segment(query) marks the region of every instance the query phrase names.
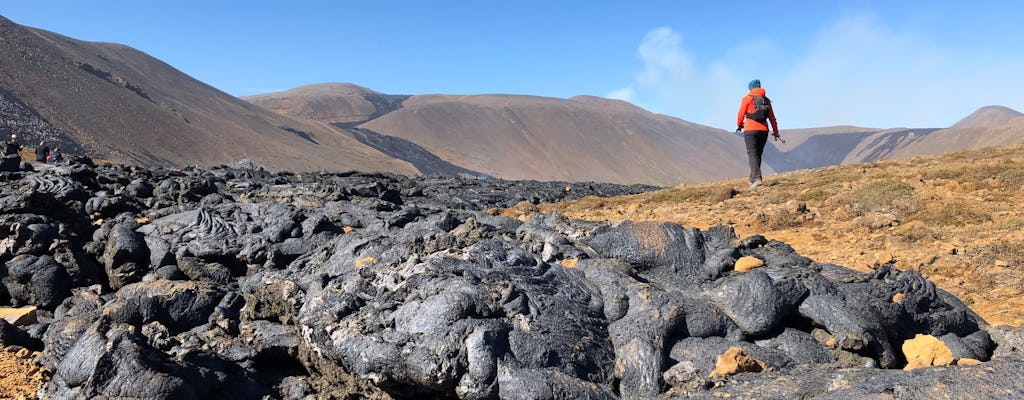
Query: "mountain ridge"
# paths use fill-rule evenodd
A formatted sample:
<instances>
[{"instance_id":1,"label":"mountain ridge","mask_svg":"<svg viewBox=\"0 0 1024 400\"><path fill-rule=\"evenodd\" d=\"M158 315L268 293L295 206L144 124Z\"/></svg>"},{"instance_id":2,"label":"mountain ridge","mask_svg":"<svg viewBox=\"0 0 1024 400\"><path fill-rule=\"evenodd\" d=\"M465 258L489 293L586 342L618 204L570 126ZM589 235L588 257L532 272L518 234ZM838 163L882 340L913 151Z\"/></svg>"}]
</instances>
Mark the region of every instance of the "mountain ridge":
<instances>
[{"instance_id":1,"label":"mountain ridge","mask_svg":"<svg viewBox=\"0 0 1024 400\"><path fill-rule=\"evenodd\" d=\"M52 32L21 26L0 17L0 30L5 40L0 45L0 85L11 101L33 111L50 128L42 129L5 114L6 128L29 144L44 138L59 146L79 146L90 156L112 161L154 166L215 165L247 158L273 169L312 170L320 169L384 171L415 173L411 165L384 155L325 125L275 114L229 95L129 46L77 40Z\"/></svg>"},{"instance_id":2,"label":"mountain ridge","mask_svg":"<svg viewBox=\"0 0 1024 400\"><path fill-rule=\"evenodd\" d=\"M648 111L624 101L581 95L565 99L529 95L471 94L391 95L350 83L312 84L282 92L237 98L187 75L137 49L114 43L81 41L52 32L21 26L0 17L0 56L0 127L19 135L24 145L43 139L72 153L81 151L99 159L150 166L216 165L246 158L274 170L354 170L419 174L464 175L513 179L653 184L663 186L721 180L746 175L747 169L742 137L732 132ZM985 106L948 128L902 129L831 127L782 131L787 144L773 143L765 150L764 171L768 173L1000 145L1024 140L1024 120L1019 112L1000 106Z\"/></svg>"}]
</instances>

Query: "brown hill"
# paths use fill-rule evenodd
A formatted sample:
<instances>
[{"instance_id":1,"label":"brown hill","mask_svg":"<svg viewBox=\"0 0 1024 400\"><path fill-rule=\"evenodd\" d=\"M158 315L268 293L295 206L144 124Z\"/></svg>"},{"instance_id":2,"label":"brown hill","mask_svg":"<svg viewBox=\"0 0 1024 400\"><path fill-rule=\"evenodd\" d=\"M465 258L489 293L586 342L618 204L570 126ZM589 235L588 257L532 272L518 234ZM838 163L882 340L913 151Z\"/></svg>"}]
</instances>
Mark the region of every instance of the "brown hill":
<instances>
[{"instance_id":1,"label":"brown hill","mask_svg":"<svg viewBox=\"0 0 1024 400\"><path fill-rule=\"evenodd\" d=\"M19 134L24 145L43 138L72 151L83 150L91 156L121 162L157 166L196 164L213 165L245 158L274 169L309 170L317 169L391 171L415 174L415 169L407 163L393 159L323 124L278 115L217 90L141 52L123 45L80 41L51 32L20 26L0 16L0 115L6 131Z\"/></svg>"},{"instance_id":2,"label":"brown hill","mask_svg":"<svg viewBox=\"0 0 1024 400\"><path fill-rule=\"evenodd\" d=\"M345 82L306 86L278 93L247 97L249 101L282 114L330 123L386 154L411 162L422 172L483 174L510 179L593 181L666 185L712 181L746 175L745 156L741 139L724 131L649 112L622 101L586 96L564 99L509 95L440 95L406 96L386 95ZM884 129L844 126L782 131L787 143L773 143L766 148L765 165L767 172L795 170L1010 144L1024 140L1016 124L1024 124L1018 112L1004 107L991 106L980 109L948 129Z\"/></svg>"},{"instance_id":3,"label":"brown hill","mask_svg":"<svg viewBox=\"0 0 1024 400\"><path fill-rule=\"evenodd\" d=\"M454 96L442 95L417 96L389 95L347 83L313 85L240 100L192 78L150 56L123 45L79 41L50 32L20 26L0 17L0 134L18 133L24 145L44 138L66 151L121 162L155 166L220 164L245 157L272 169L389 171L407 174L425 173L487 175L511 179L563 180L670 185L733 178L747 174L742 138L725 131L650 112L621 101L585 96L568 99L503 95ZM990 105L948 129L880 129L845 127L784 131L788 144L772 144L766 150L766 173L1013 143L1022 140L1020 112Z\"/></svg>"},{"instance_id":4,"label":"brown hill","mask_svg":"<svg viewBox=\"0 0 1024 400\"><path fill-rule=\"evenodd\" d=\"M360 126L385 135L396 136L414 142L444 159L473 170L510 179L593 181L671 185L742 176L747 160L736 156L743 148L742 139L719 130L648 112L620 101L587 97L568 100L528 96L496 95L462 96L429 95L412 97L404 102L404 107Z\"/></svg>"},{"instance_id":5,"label":"brown hill","mask_svg":"<svg viewBox=\"0 0 1024 400\"><path fill-rule=\"evenodd\" d=\"M1024 118L1020 112L1001 106L985 106L948 128L921 128L911 129L905 128L883 129L852 127L848 126L791 130L783 132L788 144L777 149L767 148L765 162L778 171L788 171L832 165L868 162L892 158L901 158L950 152L1013 144L1024 141Z\"/></svg>"},{"instance_id":6,"label":"brown hill","mask_svg":"<svg viewBox=\"0 0 1024 400\"><path fill-rule=\"evenodd\" d=\"M1012 109L1002 106L993 106L982 107L948 128L952 129L981 128L994 128L1005 124L1018 117L1024 116L1024 114Z\"/></svg>"},{"instance_id":7,"label":"brown hill","mask_svg":"<svg viewBox=\"0 0 1024 400\"><path fill-rule=\"evenodd\" d=\"M331 124L338 123L344 124L364 122L396 109L409 96L387 95L351 83L324 83L304 86L277 93L241 97L243 99L279 114L309 119Z\"/></svg>"},{"instance_id":8,"label":"brown hill","mask_svg":"<svg viewBox=\"0 0 1024 400\"><path fill-rule=\"evenodd\" d=\"M1024 141L1024 117L1016 111L1003 107L995 107L990 106L979 110L950 127L919 138L893 151L890 157L904 157L945 152L953 150L967 150L995 146L1008 145Z\"/></svg>"},{"instance_id":9,"label":"brown hill","mask_svg":"<svg viewBox=\"0 0 1024 400\"><path fill-rule=\"evenodd\" d=\"M746 166L741 138L724 131L649 112L625 102L588 96L563 99L514 95L488 95L460 96L450 95L388 96L349 84L326 84L307 86L284 92L245 98L276 112L330 123L380 141L400 141L403 147L415 147L419 154L429 154L448 164L481 174L510 179L589 181L667 185L744 176ZM403 159L410 159L405 151L387 152Z\"/></svg>"},{"instance_id":10,"label":"brown hill","mask_svg":"<svg viewBox=\"0 0 1024 400\"><path fill-rule=\"evenodd\" d=\"M505 211L506 215L522 218L535 214L557 211L571 217L602 221L637 220L670 221L703 229L716 224L732 225L741 236L758 234L790 244L800 253L819 261L839 264L867 271L881 263L892 261L898 268L915 269L964 301L992 324L1024 324L1024 212L1024 144L933 156L917 157L789 172L768 177L764 187L754 192L736 191L747 186L740 179L674 188L646 194L613 198L585 198L577 201L537 206L526 204Z\"/></svg>"}]
</instances>

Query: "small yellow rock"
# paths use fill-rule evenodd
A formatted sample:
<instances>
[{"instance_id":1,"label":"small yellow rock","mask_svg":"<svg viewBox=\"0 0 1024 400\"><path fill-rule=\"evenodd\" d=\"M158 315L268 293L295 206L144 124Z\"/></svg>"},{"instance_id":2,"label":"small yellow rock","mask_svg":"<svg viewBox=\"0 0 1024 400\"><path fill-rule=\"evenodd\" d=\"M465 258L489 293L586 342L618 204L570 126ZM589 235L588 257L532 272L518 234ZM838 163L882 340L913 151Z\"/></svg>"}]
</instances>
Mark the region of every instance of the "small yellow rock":
<instances>
[{"instance_id":1,"label":"small yellow rock","mask_svg":"<svg viewBox=\"0 0 1024 400\"><path fill-rule=\"evenodd\" d=\"M751 270L757 268L764 266L764 262L760 259L750 256L744 256L737 260L734 266L734 270L740 272L746 272Z\"/></svg>"},{"instance_id":2,"label":"small yellow rock","mask_svg":"<svg viewBox=\"0 0 1024 400\"><path fill-rule=\"evenodd\" d=\"M965 366L978 365L982 363L982 361L976 359L970 358L964 358L957 360L956 365L961 366Z\"/></svg>"},{"instance_id":3,"label":"small yellow rock","mask_svg":"<svg viewBox=\"0 0 1024 400\"><path fill-rule=\"evenodd\" d=\"M377 263L377 259L373 257L364 257L356 261L355 266L357 268L361 268L366 265L369 264L373 264Z\"/></svg>"},{"instance_id":4,"label":"small yellow rock","mask_svg":"<svg viewBox=\"0 0 1024 400\"><path fill-rule=\"evenodd\" d=\"M565 259L561 261L561 265L564 267L569 268L574 268L577 264L579 262L579 258L568 258L570 259Z\"/></svg>"},{"instance_id":5,"label":"small yellow rock","mask_svg":"<svg viewBox=\"0 0 1024 400\"><path fill-rule=\"evenodd\" d=\"M953 364L954 358L950 349L939 339L931 335L917 334L913 339L909 339L904 342L902 346L902 350L907 359L908 363L904 370L911 370L924 367L935 366L945 366Z\"/></svg>"},{"instance_id":6,"label":"small yellow rock","mask_svg":"<svg viewBox=\"0 0 1024 400\"><path fill-rule=\"evenodd\" d=\"M761 372L767 368L766 364L748 355L739 347L733 347L730 348L724 353L717 358L715 369L710 376L718 376L725 377L744 372Z\"/></svg>"},{"instance_id":7,"label":"small yellow rock","mask_svg":"<svg viewBox=\"0 0 1024 400\"><path fill-rule=\"evenodd\" d=\"M894 295L893 294L892 301L893 303L902 304L907 296L903 293L901 292Z\"/></svg>"},{"instance_id":8,"label":"small yellow rock","mask_svg":"<svg viewBox=\"0 0 1024 400\"><path fill-rule=\"evenodd\" d=\"M0 307L0 317L12 325L21 326L25 326L33 324L37 322L37 308L34 306L28 306L17 308L4 307Z\"/></svg>"}]
</instances>

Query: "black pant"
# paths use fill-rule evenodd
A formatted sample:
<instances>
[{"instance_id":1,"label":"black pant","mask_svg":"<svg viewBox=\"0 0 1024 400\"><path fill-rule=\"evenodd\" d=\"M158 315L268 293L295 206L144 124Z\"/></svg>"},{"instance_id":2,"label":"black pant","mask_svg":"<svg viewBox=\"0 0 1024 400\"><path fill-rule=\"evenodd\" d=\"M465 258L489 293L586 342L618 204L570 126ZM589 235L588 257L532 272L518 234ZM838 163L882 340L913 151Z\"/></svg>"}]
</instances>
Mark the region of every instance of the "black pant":
<instances>
[{"instance_id":1,"label":"black pant","mask_svg":"<svg viewBox=\"0 0 1024 400\"><path fill-rule=\"evenodd\" d=\"M762 178L761 171L761 162L762 156L768 137L769 132L765 130L763 131L748 131L744 132L744 136L750 171L749 181L752 183Z\"/></svg>"}]
</instances>

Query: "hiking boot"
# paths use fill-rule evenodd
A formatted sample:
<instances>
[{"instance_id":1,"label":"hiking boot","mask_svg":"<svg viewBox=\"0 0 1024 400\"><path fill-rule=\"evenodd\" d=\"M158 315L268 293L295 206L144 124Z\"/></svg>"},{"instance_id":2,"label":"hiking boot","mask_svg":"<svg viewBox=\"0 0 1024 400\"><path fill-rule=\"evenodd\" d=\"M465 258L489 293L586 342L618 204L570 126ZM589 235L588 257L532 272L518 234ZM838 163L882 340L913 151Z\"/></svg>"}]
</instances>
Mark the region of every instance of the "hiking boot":
<instances>
[{"instance_id":1,"label":"hiking boot","mask_svg":"<svg viewBox=\"0 0 1024 400\"><path fill-rule=\"evenodd\" d=\"M750 183L750 185L748 189L748 191L753 191L754 189L762 184L762 181L759 179Z\"/></svg>"}]
</instances>

